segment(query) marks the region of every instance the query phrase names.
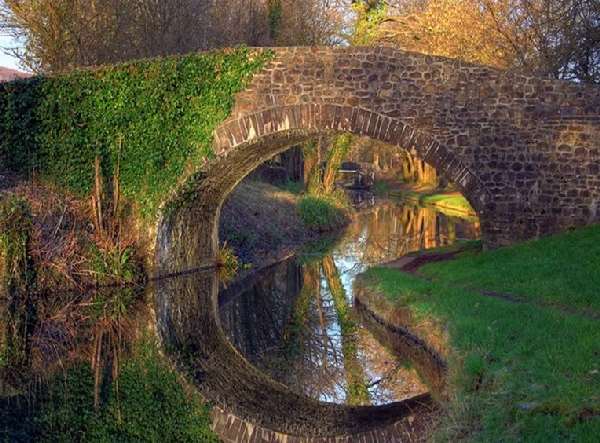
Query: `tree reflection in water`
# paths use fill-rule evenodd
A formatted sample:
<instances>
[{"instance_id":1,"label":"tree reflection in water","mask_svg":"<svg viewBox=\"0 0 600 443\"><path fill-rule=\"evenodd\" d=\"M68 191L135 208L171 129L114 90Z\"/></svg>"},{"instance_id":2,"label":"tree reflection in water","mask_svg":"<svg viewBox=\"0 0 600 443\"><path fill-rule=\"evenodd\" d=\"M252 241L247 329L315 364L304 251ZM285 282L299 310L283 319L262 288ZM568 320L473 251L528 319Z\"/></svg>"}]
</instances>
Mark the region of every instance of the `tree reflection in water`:
<instances>
[{"instance_id":1,"label":"tree reflection in water","mask_svg":"<svg viewBox=\"0 0 600 443\"><path fill-rule=\"evenodd\" d=\"M222 291L220 295L220 313L223 327L232 343L255 365L275 379L295 391L323 401L344 404L383 404L401 400L426 392L427 388L409 362L392 353L379 343L362 323L354 311L352 286L356 276L371 265L388 261L415 251L452 244L459 239L476 239L480 233L478 220L467 220L449 217L433 209L384 200L358 213L355 220L326 254L309 254L277 264L260 272L248 280Z\"/></svg>"}]
</instances>

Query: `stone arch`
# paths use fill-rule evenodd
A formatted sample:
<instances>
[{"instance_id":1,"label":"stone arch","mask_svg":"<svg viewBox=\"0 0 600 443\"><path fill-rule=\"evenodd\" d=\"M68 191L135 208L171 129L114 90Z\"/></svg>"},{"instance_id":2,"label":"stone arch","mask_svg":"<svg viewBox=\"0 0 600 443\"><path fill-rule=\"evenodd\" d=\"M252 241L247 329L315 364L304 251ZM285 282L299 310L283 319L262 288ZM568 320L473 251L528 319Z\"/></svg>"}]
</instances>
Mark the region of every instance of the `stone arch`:
<instances>
[{"instance_id":1,"label":"stone arch","mask_svg":"<svg viewBox=\"0 0 600 443\"><path fill-rule=\"evenodd\" d=\"M253 367L231 344L222 330L217 312L219 285L216 272L209 270L173 278L159 279L155 286L157 322L162 341L169 349L174 350L173 360L205 397L214 403L213 425L218 435L226 441L253 441L259 439L276 442L383 441L403 441L411 432L412 421L428 420L429 414L438 407L429 394L381 406L348 406L320 402L295 393ZM413 144L424 143L429 139L399 122L385 119L387 130L381 126L384 119L376 113L358 109L339 107L292 106L272 109L225 122L215 133L215 150L217 158L191 177L173 201L180 201L159 223L156 253L159 275L166 277L204 268L214 268L218 241L218 228L221 205L238 183L264 161L309 138L325 132L345 132L372 137L390 143L394 140L412 140ZM470 184L471 176L455 162L448 160L446 164L453 177L463 177L463 184ZM250 124L266 118L268 131L253 130ZM340 125L324 117L323 109L334 114ZM422 149L436 149L437 145L430 140ZM343 119L345 115L353 116L354 124ZM310 118L300 120L303 113Z\"/></svg>"},{"instance_id":2,"label":"stone arch","mask_svg":"<svg viewBox=\"0 0 600 443\"><path fill-rule=\"evenodd\" d=\"M242 441L305 442L404 441L411 433L412 419L416 423L427 422L430 413L438 407L429 394L381 406L351 406L323 403L298 394L264 374L248 362L231 344L222 330L217 313L219 286L216 274L210 270L177 278L162 279L156 284L157 320L159 332L168 349L175 350L174 361L204 396L214 403L213 425L218 435L226 441ZM353 106L306 104L270 108L225 121L215 132L215 159L190 178L174 200L181 202L160 221L156 253L159 274L165 276L190 270L214 267L218 241L218 227L221 205L241 180L266 160L307 139L323 133L348 133L366 137L405 149L411 149L459 187L478 210L485 208L487 194L475 175L460 160L431 137L396 118Z\"/></svg>"},{"instance_id":3,"label":"stone arch","mask_svg":"<svg viewBox=\"0 0 600 443\"><path fill-rule=\"evenodd\" d=\"M195 211L183 203L184 210L163 216L158 234L157 251L159 273L169 270L180 271L208 263L216 245L216 222L222 198L250 169L293 143L323 131L347 131L411 149L448 179L457 185L480 215L484 246L496 247L578 226L600 222L600 179L598 173L600 157L600 88L553 80L529 77L454 60L386 48L336 47L332 48L254 48L255 52L271 51L271 60L236 97L231 117L215 130L215 160L187 181L188 186L175 191L174 201L182 200L181 195L195 195ZM169 267L164 250L182 240L188 248L173 255L176 260ZM185 232L188 226L204 226L195 233Z\"/></svg>"},{"instance_id":4,"label":"stone arch","mask_svg":"<svg viewBox=\"0 0 600 443\"><path fill-rule=\"evenodd\" d=\"M221 206L229 194L239 182L262 163L292 146L321 133L349 133L370 138L403 149L413 150L423 160L437 169L440 174L456 185L473 206L483 221L487 194L476 175L465 166L458 157L447 150L430 136L397 119L358 107L331 105L308 104L271 108L229 120L215 131L215 151L217 159L206 166L202 171L191 178L186 186L194 190L193 203L180 205L176 211L162 221L159 227L157 258L160 276L214 265L218 244L218 226Z\"/></svg>"},{"instance_id":5,"label":"stone arch","mask_svg":"<svg viewBox=\"0 0 600 443\"><path fill-rule=\"evenodd\" d=\"M268 137L287 132L302 131L325 131L346 132L356 135L363 136L407 150L414 149L420 158L434 167L450 181L456 184L479 212L484 210L486 198L485 190L474 173L467 168L456 154L450 152L431 136L398 119L362 108L349 106L328 104L308 104L276 107L245 115L225 123L218 128L215 134L215 148L218 155L245 145L249 145L263 137Z\"/></svg>"},{"instance_id":6,"label":"stone arch","mask_svg":"<svg viewBox=\"0 0 600 443\"><path fill-rule=\"evenodd\" d=\"M312 441L325 443L331 441L402 441L409 437L412 419L416 423L426 419L437 406L429 394L404 401L381 406L349 406L324 403L297 394L259 371L234 349L221 328L217 312L218 296L218 282L215 273L210 271L178 278L160 280L156 287L158 329L167 348L176 350L175 359L203 395L215 403L213 418L215 429L225 441L261 439L275 442ZM465 192L476 207L485 208L486 193L479 185L477 178L457 157L448 152L432 138L397 119L357 107L330 105L309 104L270 108L227 121L215 131L215 159L189 178L179 195L181 202L159 225L156 255L159 271L162 276L205 267L213 268L218 247L218 228L221 205L239 182L263 162L308 138L324 133L349 133L366 137L403 148L413 149Z\"/></svg>"}]
</instances>

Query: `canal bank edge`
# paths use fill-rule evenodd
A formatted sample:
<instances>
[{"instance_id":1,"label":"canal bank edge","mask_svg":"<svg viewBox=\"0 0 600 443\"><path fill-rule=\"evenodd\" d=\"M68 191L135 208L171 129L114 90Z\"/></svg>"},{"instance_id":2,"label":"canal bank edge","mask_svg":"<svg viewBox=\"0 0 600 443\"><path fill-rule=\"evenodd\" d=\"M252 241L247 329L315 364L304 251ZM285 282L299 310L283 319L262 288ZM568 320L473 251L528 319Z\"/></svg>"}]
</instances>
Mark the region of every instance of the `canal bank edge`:
<instances>
[{"instance_id":1,"label":"canal bank edge","mask_svg":"<svg viewBox=\"0 0 600 443\"><path fill-rule=\"evenodd\" d=\"M376 310L389 317L392 310L402 305L418 319L425 318L441 324L448 338L448 399L442 403L443 414L434 435L442 441L499 441L509 437L517 441L596 441L600 428L600 383L597 360L600 350L600 331L597 314L600 310L600 301L597 297L599 260L600 226L596 225L546 238L492 251L469 251L446 261L430 262L421 266L413 259L368 269L361 278L369 295L376 294L375 301L367 300ZM511 298L490 295L482 288L500 294L512 294ZM575 263L571 257L577 254L581 257Z\"/></svg>"},{"instance_id":2,"label":"canal bank edge","mask_svg":"<svg viewBox=\"0 0 600 443\"><path fill-rule=\"evenodd\" d=\"M436 400L446 399L447 360L450 354L447 331L441 324L433 319L417 318L408 307L395 304L387 299L373 280L365 273L358 275L354 283L354 304L359 316L376 338L401 359L410 357L419 375L428 387Z\"/></svg>"}]
</instances>

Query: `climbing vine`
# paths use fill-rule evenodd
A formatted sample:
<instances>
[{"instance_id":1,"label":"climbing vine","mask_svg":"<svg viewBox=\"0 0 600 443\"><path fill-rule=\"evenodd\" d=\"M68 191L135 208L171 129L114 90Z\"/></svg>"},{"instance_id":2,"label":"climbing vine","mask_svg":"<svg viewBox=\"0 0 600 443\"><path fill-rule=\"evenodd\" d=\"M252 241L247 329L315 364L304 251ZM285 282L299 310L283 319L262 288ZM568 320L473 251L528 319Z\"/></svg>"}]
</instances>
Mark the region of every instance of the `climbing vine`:
<instances>
[{"instance_id":1,"label":"climbing vine","mask_svg":"<svg viewBox=\"0 0 600 443\"><path fill-rule=\"evenodd\" d=\"M78 71L59 77L42 77L0 84L0 162L22 174L35 175L64 187L80 196L88 196L94 187L94 165L96 158L100 158L102 173L107 177L118 175L121 195L138 205L142 215L152 216L178 181L187 171L194 170L212 155L211 146L215 127L228 116L234 103L234 97L270 57L269 53L251 53L246 47L231 50L133 62Z\"/></svg>"}]
</instances>

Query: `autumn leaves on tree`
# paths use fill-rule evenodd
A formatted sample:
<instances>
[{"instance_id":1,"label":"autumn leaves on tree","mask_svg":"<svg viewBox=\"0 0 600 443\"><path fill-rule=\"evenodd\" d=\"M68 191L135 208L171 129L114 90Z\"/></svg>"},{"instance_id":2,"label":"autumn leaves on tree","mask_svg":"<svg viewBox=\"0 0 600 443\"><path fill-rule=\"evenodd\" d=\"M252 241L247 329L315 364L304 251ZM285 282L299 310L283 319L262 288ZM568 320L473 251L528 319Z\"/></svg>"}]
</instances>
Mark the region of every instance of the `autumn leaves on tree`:
<instances>
[{"instance_id":1,"label":"autumn leaves on tree","mask_svg":"<svg viewBox=\"0 0 600 443\"><path fill-rule=\"evenodd\" d=\"M410 51L461 59L469 62L516 70L526 74L594 83L600 83L600 3L596 0L398 0L383 1L354 1L357 18L354 42L362 44L389 45Z\"/></svg>"}]
</instances>

